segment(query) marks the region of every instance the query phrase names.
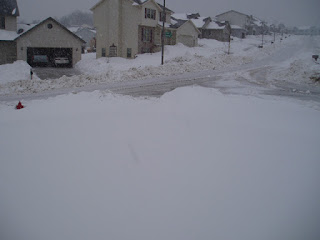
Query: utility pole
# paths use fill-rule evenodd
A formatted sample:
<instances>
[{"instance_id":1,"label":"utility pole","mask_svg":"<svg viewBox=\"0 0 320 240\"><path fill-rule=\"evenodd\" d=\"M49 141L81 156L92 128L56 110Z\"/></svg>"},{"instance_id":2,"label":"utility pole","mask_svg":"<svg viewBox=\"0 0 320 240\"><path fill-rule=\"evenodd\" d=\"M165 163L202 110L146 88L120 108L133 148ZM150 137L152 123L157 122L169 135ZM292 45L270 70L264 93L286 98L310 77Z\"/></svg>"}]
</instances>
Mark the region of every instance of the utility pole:
<instances>
[{"instance_id":1,"label":"utility pole","mask_svg":"<svg viewBox=\"0 0 320 240\"><path fill-rule=\"evenodd\" d=\"M165 30L166 14L166 0L164 0L163 9L162 19L163 21L162 36L162 50L161 65L165 64L164 63L164 46Z\"/></svg>"},{"instance_id":2,"label":"utility pole","mask_svg":"<svg viewBox=\"0 0 320 240\"><path fill-rule=\"evenodd\" d=\"M231 42L231 31L232 31L230 26L229 36L229 40L228 49L228 56L230 54Z\"/></svg>"}]
</instances>

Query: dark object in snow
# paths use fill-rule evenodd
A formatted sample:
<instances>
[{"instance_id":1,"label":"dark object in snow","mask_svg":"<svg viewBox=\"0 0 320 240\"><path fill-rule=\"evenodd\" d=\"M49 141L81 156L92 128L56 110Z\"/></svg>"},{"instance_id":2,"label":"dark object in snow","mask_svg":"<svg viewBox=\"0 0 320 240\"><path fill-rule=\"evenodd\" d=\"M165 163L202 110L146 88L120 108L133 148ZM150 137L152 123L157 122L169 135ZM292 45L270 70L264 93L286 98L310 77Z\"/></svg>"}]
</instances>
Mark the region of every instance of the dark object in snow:
<instances>
[{"instance_id":1,"label":"dark object in snow","mask_svg":"<svg viewBox=\"0 0 320 240\"><path fill-rule=\"evenodd\" d=\"M32 81L33 76L33 72L31 68L30 71L30 75Z\"/></svg>"},{"instance_id":2,"label":"dark object in snow","mask_svg":"<svg viewBox=\"0 0 320 240\"><path fill-rule=\"evenodd\" d=\"M17 110L21 109L25 108L24 107L20 101L19 102L16 107Z\"/></svg>"},{"instance_id":3,"label":"dark object in snow","mask_svg":"<svg viewBox=\"0 0 320 240\"><path fill-rule=\"evenodd\" d=\"M317 61L319 57L319 55L312 55L312 58L316 60L314 61Z\"/></svg>"},{"instance_id":4,"label":"dark object in snow","mask_svg":"<svg viewBox=\"0 0 320 240\"><path fill-rule=\"evenodd\" d=\"M263 45L259 45L258 48L263 48Z\"/></svg>"},{"instance_id":5,"label":"dark object in snow","mask_svg":"<svg viewBox=\"0 0 320 240\"><path fill-rule=\"evenodd\" d=\"M271 41L271 44L274 44L274 41Z\"/></svg>"}]
</instances>

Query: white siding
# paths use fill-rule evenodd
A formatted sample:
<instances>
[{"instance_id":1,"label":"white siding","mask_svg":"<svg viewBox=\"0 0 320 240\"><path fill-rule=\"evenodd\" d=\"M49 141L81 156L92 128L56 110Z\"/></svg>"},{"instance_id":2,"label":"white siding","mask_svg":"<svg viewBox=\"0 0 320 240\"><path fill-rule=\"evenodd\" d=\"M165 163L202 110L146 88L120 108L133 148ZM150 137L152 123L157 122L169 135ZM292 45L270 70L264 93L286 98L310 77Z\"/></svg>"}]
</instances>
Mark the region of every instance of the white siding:
<instances>
[{"instance_id":1,"label":"white siding","mask_svg":"<svg viewBox=\"0 0 320 240\"><path fill-rule=\"evenodd\" d=\"M189 21L188 21L180 27L177 31L177 42L185 45L190 47L194 47L198 45L198 35L199 33L193 24Z\"/></svg>"},{"instance_id":2,"label":"white siding","mask_svg":"<svg viewBox=\"0 0 320 240\"><path fill-rule=\"evenodd\" d=\"M242 27L244 30L246 27L250 22L250 21L249 17L243 14L235 12L236 11L229 11L231 12L227 12L221 15L217 16L217 19L220 21L227 21L231 24L229 25L236 25Z\"/></svg>"}]
</instances>

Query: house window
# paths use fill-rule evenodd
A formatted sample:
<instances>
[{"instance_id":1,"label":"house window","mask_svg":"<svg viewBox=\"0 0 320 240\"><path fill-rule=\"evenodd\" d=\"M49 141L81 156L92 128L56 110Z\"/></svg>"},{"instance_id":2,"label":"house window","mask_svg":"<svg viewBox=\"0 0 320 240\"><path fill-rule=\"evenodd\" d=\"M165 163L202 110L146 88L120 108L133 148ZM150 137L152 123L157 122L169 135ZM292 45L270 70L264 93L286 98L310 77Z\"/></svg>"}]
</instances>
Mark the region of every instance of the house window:
<instances>
[{"instance_id":1,"label":"house window","mask_svg":"<svg viewBox=\"0 0 320 240\"><path fill-rule=\"evenodd\" d=\"M132 49L131 48L127 48L127 58L132 58Z\"/></svg>"},{"instance_id":2,"label":"house window","mask_svg":"<svg viewBox=\"0 0 320 240\"><path fill-rule=\"evenodd\" d=\"M113 44L114 45L110 46L109 51L109 57L117 57L117 47Z\"/></svg>"},{"instance_id":3,"label":"house window","mask_svg":"<svg viewBox=\"0 0 320 240\"><path fill-rule=\"evenodd\" d=\"M151 19L155 20L156 18L156 10L145 8L145 18L147 19Z\"/></svg>"},{"instance_id":4,"label":"house window","mask_svg":"<svg viewBox=\"0 0 320 240\"><path fill-rule=\"evenodd\" d=\"M50 23L48 24L47 25L48 29L52 29L53 27L54 26Z\"/></svg>"},{"instance_id":5,"label":"house window","mask_svg":"<svg viewBox=\"0 0 320 240\"><path fill-rule=\"evenodd\" d=\"M153 33L152 29L148 28L142 28L142 41L145 42L152 42L152 39Z\"/></svg>"},{"instance_id":6,"label":"house window","mask_svg":"<svg viewBox=\"0 0 320 240\"><path fill-rule=\"evenodd\" d=\"M166 21L165 16L165 15L167 15L162 12L160 12L160 17L159 18L160 22Z\"/></svg>"},{"instance_id":7,"label":"house window","mask_svg":"<svg viewBox=\"0 0 320 240\"><path fill-rule=\"evenodd\" d=\"M102 57L106 57L106 48L102 48Z\"/></svg>"},{"instance_id":8,"label":"house window","mask_svg":"<svg viewBox=\"0 0 320 240\"><path fill-rule=\"evenodd\" d=\"M5 16L0 16L0 29L5 29Z\"/></svg>"}]
</instances>

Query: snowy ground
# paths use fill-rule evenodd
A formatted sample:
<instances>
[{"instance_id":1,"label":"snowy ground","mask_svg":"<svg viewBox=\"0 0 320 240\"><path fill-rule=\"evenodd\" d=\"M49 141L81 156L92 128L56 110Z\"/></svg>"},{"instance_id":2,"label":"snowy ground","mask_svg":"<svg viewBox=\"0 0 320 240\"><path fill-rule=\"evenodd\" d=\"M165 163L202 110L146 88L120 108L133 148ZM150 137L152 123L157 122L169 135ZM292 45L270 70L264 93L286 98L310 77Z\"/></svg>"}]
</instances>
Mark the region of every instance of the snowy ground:
<instances>
[{"instance_id":1,"label":"snowy ground","mask_svg":"<svg viewBox=\"0 0 320 240\"><path fill-rule=\"evenodd\" d=\"M29 68L23 61L0 67L0 240L49 240L64 239L72 240L103 239L126 240L193 240L197 239L236 240L316 240L320 239L320 187L320 153L319 146L320 93L318 84L311 81L308 76L318 72L318 65L310 57L318 49L320 43L317 38L303 37L291 37L258 50L259 39L253 37L245 40L234 40L231 56L225 55L226 45L215 41L203 40L199 48L171 47L166 48L167 57L165 66L159 66L159 54L143 55L134 60L114 59L93 59L93 55L86 55L76 68L84 72L79 76L48 80L28 80ZM303 101L282 97L285 90L295 96L304 96ZM14 109L17 99L22 99L26 108L18 111ZM153 98L131 96L158 96Z\"/></svg>"},{"instance_id":2,"label":"snowy ground","mask_svg":"<svg viewBox=\"0 0 320 240\"><path fill-rule=\"evenodd\" d=\"M71 240L99 239L132 240L171 240L218 239L240 240L301 239L316 240L320 239L320 196L319 127L320 111L296 100L263 98L238 95L224 95L213 89L197 87L189 87L177 89L158 98L135 98L98 91L90 93L70 94L44 100L25 101L26 108L18 111L13 109L15 105L0 105L0 240L66 239Z\"/></svg>"}]
</instances>

